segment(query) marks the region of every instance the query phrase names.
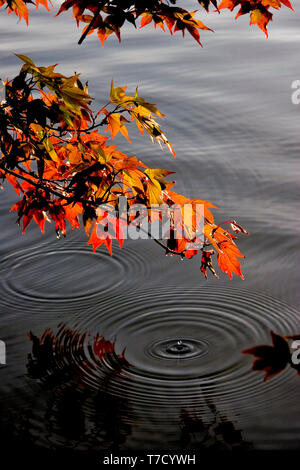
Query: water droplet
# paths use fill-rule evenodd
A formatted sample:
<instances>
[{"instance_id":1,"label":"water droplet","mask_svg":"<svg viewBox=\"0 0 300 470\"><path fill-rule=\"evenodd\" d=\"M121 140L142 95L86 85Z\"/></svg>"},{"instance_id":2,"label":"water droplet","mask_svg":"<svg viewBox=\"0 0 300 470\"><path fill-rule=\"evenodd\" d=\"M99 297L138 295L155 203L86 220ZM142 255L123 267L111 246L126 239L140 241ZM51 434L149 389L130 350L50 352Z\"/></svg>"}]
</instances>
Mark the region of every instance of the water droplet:
<instances>
[{"instance_id":1,"label":"water droplet","mask_svg":"<svg viewBox=\"0 0 300 470\"><path fill-rule=\"evenodd\" d=\"M199 357L207 352L208 346L206 342L198 340L192 339L168 339L159 341L151 345L148 350L151 355L157 357L164 359L178 359L176 358L185 359Z\"/></svg>"}]
</instances>

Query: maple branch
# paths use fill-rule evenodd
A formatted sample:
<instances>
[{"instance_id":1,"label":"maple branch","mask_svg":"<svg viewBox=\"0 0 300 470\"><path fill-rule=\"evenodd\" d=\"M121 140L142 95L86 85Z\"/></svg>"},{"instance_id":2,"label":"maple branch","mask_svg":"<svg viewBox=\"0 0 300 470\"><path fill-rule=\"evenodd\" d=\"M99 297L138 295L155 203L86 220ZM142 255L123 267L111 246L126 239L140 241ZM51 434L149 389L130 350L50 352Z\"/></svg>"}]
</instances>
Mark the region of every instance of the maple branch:
<instances>
[{"instance_id":1,"label":"maple branch","mask_svg":"<svg viewBox=\"0 0 300 470\"><path fill-rule=\"evenodd\" d=\"M41 181L38 182L31 179L14 171L0 165L0 169L1 168L6 172L29 183L30 184L40 189L42 189L51 193L59 197L67 200L68 198L74 202L73 198L64 195L58 192L54 189L46 185L43 185ZM37 179L39 178L34 177Z\"/></svg>"},{"instance_id":2,"label":"maple branch","mask_svg":"<svg viewBox=\"0 0 300 470\"><path fill-rule=\"evenodd\" d=\"M134 96L126 96L124 87L115 87L111 81L110 101L95 114L90 107L91 97L78 79L78 74L66 77L53 71L55 66L38 67L27 56L17 55L24 63L19 75L6 85L6 108L0 107L0 149L3 157L0 161L0 172L13 186L19 196L21 190L24 198L11 208L18 211L18 223L23 217L23 234L33 218L43 231L47 215L56 222L56 233L66 235L66 220L77 227L94 228L89 240L94 250L104 241L109 251L112 239L122 241L119 233L105 235L111 220L123 221L127 227L135 228L137 232L145 233L151 239L169 254L189 258L201 253L201 271L207 279L207 268L217 277L210 258L215 252L204 249L212 244L217 248L219 268L231 279L233 273L243 278L238 258L243 256L233 241L236 237L214 222L212 216L204 217L205 228L210 228L209 244L204 230L192 221L188 232L180 232L186 225L181 218L178 226L172 218L172 206L177 202L183 210L184 204L192 204L193 200L169 190L163 179L174 172L158 168L150 168L135 157L130 157L119 151L115 151L115 145L107 146L105 137L93 129L106 125L113 138L119 131L129 140L127 128L123 122L130 123L120 114L128 112L140 131L146 130L159 144L164 143L175 158L175 152L155 119L163 116L155 104L149 103L136 92ZM169 231L164 230L154 238L153 230L152 206L164 202L168 203ZM33 75L41 98L33 96L29 85L24 80L27 74ZM133 203L142 203L148 214L144 219L139 210L134 218L130 212ZM83 34L87 35L89 30L103 27L100 14L96 15ZM226 222L234 233L249 233L233 220ZM117 200L121 195L127 198L126 211L122 214ZM93 8L96 12L102 3L97 0ZM99 210L103 210L107 222L103 222ZM44 93L40 87L49 89L50 95ZM26 161L33 161L29 166Z\"/></svg>"},{"instance_id":3,"label":"maple branch","mask_svg":"<svg viewBox=\"0 0 300 470\"><path fill-rule=\"evenodd\" d=\"M97 125L96 123L96 119L93 118L93 123L91 126L86 129L80 129L70 128L64 129L60 132L60 136L55 136L58 138L63 142L65 142L62 137L66 134L70 132L75 132L78 134L86 134L95 129L104 125L108 124L107 119L107 118L113 114L115 114L118 109L118 114L124 113L129 111L126 109L119 109L120 107L119 105L115 105L117 106L105 116L104 117ZM48 130L57 131L58 129L47 125L44 127L48 129ZM110 102L104 106L99 112L99 113L108 106L111 102Z\"/></svg>"},{"instance_id":4,"label":"maple branch","mask_svg":"<svg viewBox=\"0 0 300 470\"><path fill-rule=\"evenodd\" d=\"M64 199L70 203L75 203L74 198L70 196L64 195L58 192L54 189L46 185L44 185L40 182L34 181L27 177L7 168L2 166L3 170L11 175L21 179L38 188L49 192L54 195ZM182 257L187 250L180 251L182 252L177 252L169 248L163 243L158 239L152 238L152 240L164 249L168 254L172 254L177 255ZM80 202L88 205L93 207L97 209L100 206L97 203L80 198L76 202ZM151 233L140 226L140 230L146 234L151 238ZM123 218L124 217L119 217L120 220L127 222L127 219ZM105 211L113 213L113 208L110 212L110 207L109 209L105 209ZM137 224L134 220L130 222Z\"/></svg>"},{"instance_id":5,"label":"maple branch","mask_svg":"<svg viewBox=\"0 0 300 470\"><path fill-rule=\"evenodd\" d=\"M91 129L89 128L88 130L92 130L94 128L96 128L106 124L108 124L108 120L107 122L108 117L115 113L118 110L118 111L120 114L128 111L126 109L117 109L121 107L118 105L116 105L116 107L106 115L105 116L102 120L101 122L96 125ZM102 109L104 109L103 107Z\"/></svg>"},{"instance_id":6,"label":"maple branch","mask_svg":"<svg viewBox=\"0 0 300 470\"><path fill-rule=\"evenodd\" d=\"M78 45L81 45L84 40L92 28L96 20L96 19L100 12L103 5L103 2L101 2L96 11L93 18L89 24L87 28L84 32L80 38L78 42Z\"/></svg>"}]
</instances>

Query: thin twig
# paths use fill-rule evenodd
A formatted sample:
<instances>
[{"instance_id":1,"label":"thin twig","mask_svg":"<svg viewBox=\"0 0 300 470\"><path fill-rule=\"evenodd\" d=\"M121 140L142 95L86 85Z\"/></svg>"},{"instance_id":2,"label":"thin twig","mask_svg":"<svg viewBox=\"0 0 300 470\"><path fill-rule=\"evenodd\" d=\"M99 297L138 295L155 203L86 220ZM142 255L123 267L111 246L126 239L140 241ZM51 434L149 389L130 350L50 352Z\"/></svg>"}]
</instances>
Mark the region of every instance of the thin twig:
<instances>
[{"instance_id":1,"label":"thin twig","mask_svg":"<svg viewBox=\"0 0 300 470\"><path fill-rule=\"evenodd\" d=\"M79 45L81 45L84 40L85 39L89 32L92 28L96 20L96 19L100 12L103 5L102 6L102 2L101 2L96 11L93 18L84 32L80 38L78 42Z\"/></svg>"}]
</instances>

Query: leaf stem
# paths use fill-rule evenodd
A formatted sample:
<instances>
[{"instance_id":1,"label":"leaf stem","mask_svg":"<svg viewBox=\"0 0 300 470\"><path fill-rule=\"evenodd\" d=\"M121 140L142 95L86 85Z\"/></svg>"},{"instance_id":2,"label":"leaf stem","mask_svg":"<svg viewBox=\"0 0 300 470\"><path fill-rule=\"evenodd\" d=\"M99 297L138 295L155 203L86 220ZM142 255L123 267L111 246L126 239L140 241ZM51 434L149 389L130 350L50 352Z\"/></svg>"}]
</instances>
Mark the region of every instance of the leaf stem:
<instances>
[{"instance_id":1,"label":"leaf stem","mask_svg":"<svg viewBox=\"0 0 300 470\"><path fill-rule=\"evenodd\" d=\"M78 42L78 43L80 46L92 28L96 20L96 19L100 12L103 5L102 6L102 2L101 2L96 11L93 18L92 19L87 28L84 32L80 38Z\"/></svg>"}]
</instances>

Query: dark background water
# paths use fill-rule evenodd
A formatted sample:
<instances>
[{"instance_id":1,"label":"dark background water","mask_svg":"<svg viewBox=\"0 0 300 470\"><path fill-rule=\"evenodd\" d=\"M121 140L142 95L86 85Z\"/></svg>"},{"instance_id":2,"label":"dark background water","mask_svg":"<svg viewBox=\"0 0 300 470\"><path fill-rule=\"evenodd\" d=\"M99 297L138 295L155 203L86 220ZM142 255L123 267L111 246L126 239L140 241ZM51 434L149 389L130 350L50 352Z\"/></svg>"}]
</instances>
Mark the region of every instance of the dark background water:
<instances>
[{"instance_id":1,"label":"dark background water","mask_svg":"<svg viewBox=\"0 0 300 470\"><path fill-rule=\"evenodd\" d=\"M296 13L284 9L275 15L268 42L260 30L248 26L248 17L234 22L232 15L202 14L206 24L215 28L216 33L202 33L203 50L190 38L172 37L149 27L137 32L127 27L120 45L111 37L103 49L96 37L90 36L80 47L75 43L80 34L68 13L54 20L46 11L32 12L29 29L0 9L0 38L1 78L15 76L20 64L12 52L27 54L39 65L60 63L59 70L66 74L81 71L99 108L106 103L111 79L133 91L138 84L141 96L159 105L160 110L167 115L163 126L177 153L177 160L129 129L134 145L117 138L121 150L130 155L137 155L151 165L176 171L178 193L209 200L221 208L214 213L218 221L236 218L252 234L238 244L247 257L242 264L245 280L204 280L199 269L199 261L165 258L159 247L150 241L127 242L121 251L115 246L113 259L102 248L93 254L83 233L69 231L67 239L57 240L52 225L44 236L32 225L22 237L10 209L16 199L9 187L1 192L0 337L7 345L7 366L0 366L0 386L1 436L18 447L26 444L36 449L61 449L99 451L107 449L131 450L205 448L236 448L300 450L300 383L295 371L289 369L264 384L262 374L251 372L251 358L241 354L241 350L259 344L270 343L270 330L286 335L300 333L299 304L299 192L300 108L291 102L291 82L300 78L299 45L299 7ZM49 327L57 336L57 362L54 366L57 382L49 383L33 379L28 372L28 358L32 345L27 336L29 329L39 337ZM155 343L170 338L190 338L203 344L202 354L193 359L161 359L150 353ZM99 365L91 353L88 343L98 332L116 343L116 355L126 348L126 366L116 374L118 359Z\"/></svg>"}]
</instances>

